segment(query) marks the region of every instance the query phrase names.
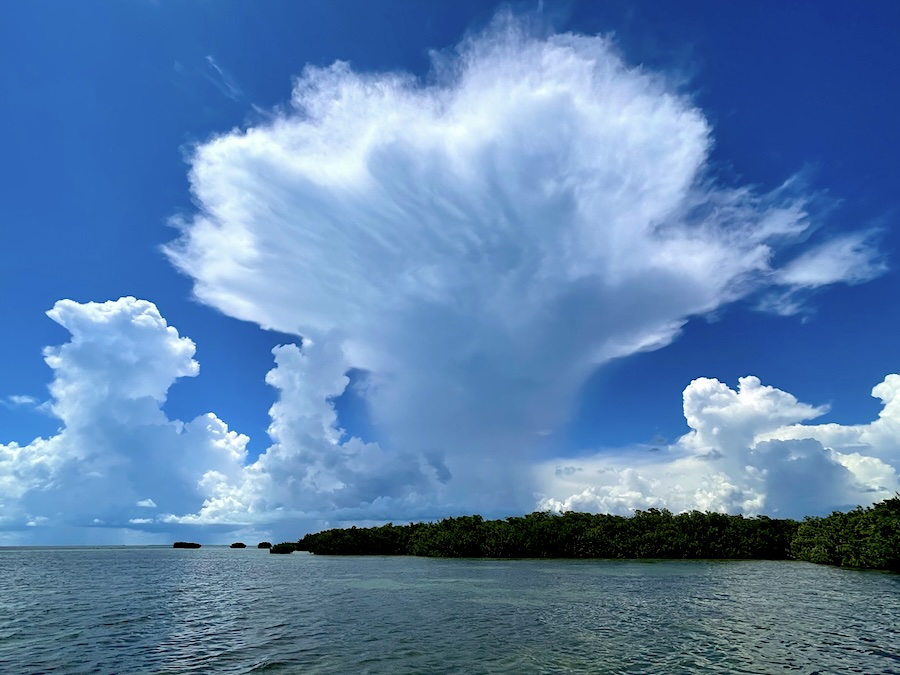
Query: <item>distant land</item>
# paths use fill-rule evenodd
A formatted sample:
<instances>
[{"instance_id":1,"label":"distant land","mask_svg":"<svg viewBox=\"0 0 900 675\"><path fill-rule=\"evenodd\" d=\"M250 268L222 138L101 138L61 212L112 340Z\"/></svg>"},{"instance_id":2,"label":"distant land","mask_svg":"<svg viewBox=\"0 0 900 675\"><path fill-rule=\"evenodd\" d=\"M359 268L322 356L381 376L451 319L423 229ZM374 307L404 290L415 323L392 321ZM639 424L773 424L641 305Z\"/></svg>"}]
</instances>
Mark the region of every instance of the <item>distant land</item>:
<instances>
[{"instance_id":1,"label":"distant land","mask_svg":"<svg viewBox=\"0 0 900 675\"><path fill-rule=\"evenodd\" d=\"M177 541L173 543L173 548L196 549L201 548L201 544L195 542ZM235 542L230 544L229 548L236 549L243 549L248 547L244 542ZM273 546L270 542L264 541L258 543L256 548L261 549L269 549Z\"/></svg>"},{"instance_id":2,"label":"distant land","mask_svg":"<svg viewBox=\"0 0 900 675\"><path fill-rule=\"evenodd\" d=\"M750 559L795 560L853 568L900 571L900 494L867 508L859 507L846 513L835 512L826 517L808 517L800 521L693 511L675 515L666 510L651 509L628 516L569 512L559 515L543 512L499 520L485 520L478 515L449 518L433 523L388 524L380 527L331 529L305 536L296 542L284 542L271 547L270 553L301 551L322 555L382 555L460 558L607 558L630 559Z\"/></svg>"}]
</instances>

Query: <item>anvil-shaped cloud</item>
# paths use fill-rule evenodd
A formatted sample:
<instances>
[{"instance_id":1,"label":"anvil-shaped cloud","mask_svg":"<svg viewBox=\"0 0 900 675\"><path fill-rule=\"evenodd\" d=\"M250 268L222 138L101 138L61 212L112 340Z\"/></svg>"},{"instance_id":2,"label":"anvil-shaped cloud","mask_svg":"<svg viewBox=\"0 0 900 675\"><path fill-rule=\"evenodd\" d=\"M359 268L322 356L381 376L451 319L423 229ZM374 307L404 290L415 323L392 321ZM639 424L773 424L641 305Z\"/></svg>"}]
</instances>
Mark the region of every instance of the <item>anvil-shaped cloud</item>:
<instances>
[{"instance_id":1,"label":"anvil-shaped cloud","mask_svg":"<svg viewBox=\"0 0 900 675\"><path fill-rule=\"evenodd\" d=\"M584 378L606 361L669 343L687 319L764 288L777 289L778 307L792 306L792 292L831 283L864 281L881 271L864 232L805 248L778 270L770 264L779 246L794 243L812 227L803 198L788 185L770 194L716 185L708 169L711 127L689 98L672 90L664 78L625 64L609 39L568 34L537 38L509 17L500 17L489 31L463 42L451 55L438 55L428 84L402 74L356 73L345 63L305 70L295 83L291 108L269 123L218 137L195 148L190 178L199 213L177 223L183 234L166 251L175 264L194 279L197 298L232 316L298 335L315 345L304 356L291 347L280 353L272 384L287 382L279 412L317 409L317 419L332 421L325 399L342 393L348 368L367 370L369 408L382 443L377 449L336 439L314 452L299 439L310 435L275 418L276 444L242 486L217 483L212 493L244 508L259 476L303 476L302 492L334 495L333 508L434 493L439 503L466 509L526 509L533 505L535 486L526 467L545 442L542 431L564 427Z\"/></svg>"},{"instance_id":2,"label":"anvil-shaped cloud","mask_svg":"<svg viewBox=\"0 0 900 675\"><path fill-rule=\"evenodd\" d=\"M500 17L488 30L435 57L427 81L399 73L359 73L346 63L306 68L295 83L290 106L265 123L210 139L192 152L190 180L198 212L175 221L181 236L165 249L170 260L193 281L197 299L231 316L299 336L303 344L278 347L268 381L279 393L270 428L273 445L250 465L243 461L245 441L212 415L190 423L187 435L158 408L174 378L194 374L193 350L152 310L131 298L104 305L59 304L51 316L73 331L73 341L47 357L56 374L53 409L67 424L61 435L35 444L65 445L56 462L9 484L8 498L23 504L38 485L64 485L60 467L85 460L88 447L106 462L77 481L131 469L129 504L152 500L169 523L257 523L291 517L342 519L415 518L458 512L511 513L577 502L539 469L553 450L547 431L565 427L583 381L607 361L669 344L687 320L751 295L780 312L796 311L802 293L828 284L864 282L884 270L867 232L826 234L794 180L769 193L717 183L710 165L711 127L700 110L662 76L626 64L609 38L571 34L535 36L510 17ZM366 443L341 433L332 401L345 390L351 368L367 373L366 401L379 442ZM135 415L191 448L156 442L119 463L121 451L91 436L108 425L135 425ZM741 493L709 489L710 497L672 497L673 506L766 510L767 479L763 474ZM145 462L179 467L181 499L139 486ZM80 359L77 345L107 332L112 361ZM772 413L768 430L805 419L814 411L795 402ZM716 443L688 412L696 442L724 454L755 439ZM3 460L21 467L32 455L17 446L3 446ZM145 352L124 349L117 340L145 340L147 330L157 345ZM111 371L126 357L135 377L113 380ZM602 490L601 474L577 489ZM690 396L715 385L702 380L689 388ZM628 481L625 458L612 482ZM648 491L644 495L625 506L653 503ZM828 455L826 468L851 461ZM25 505L22 517L44 511ZM159 352L167 367L153 366ZM133 518L148 519L146 506Z\"/></svg>"}]
</instances>

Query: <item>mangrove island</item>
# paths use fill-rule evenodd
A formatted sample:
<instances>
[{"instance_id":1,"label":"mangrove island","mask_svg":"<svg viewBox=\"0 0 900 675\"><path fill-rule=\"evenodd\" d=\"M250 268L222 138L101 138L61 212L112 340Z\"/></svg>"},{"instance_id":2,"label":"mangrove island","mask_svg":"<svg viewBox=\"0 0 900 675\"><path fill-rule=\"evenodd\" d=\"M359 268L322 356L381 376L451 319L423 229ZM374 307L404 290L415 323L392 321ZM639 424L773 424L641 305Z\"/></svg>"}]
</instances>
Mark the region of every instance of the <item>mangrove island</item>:
<instances>
[{"instance_id":1,"label":"mangrove island","mask_svg":"<svg viewBox=\"0 0 900 675\"><path fill-rule=\"evenodd\" d=\"M305 536L298 541L275 544L270 553L290 553L296 550L322 555L386 555L430 557L680 559L743 559L796 560L846 567L900 571L900 494L875 505L819 517L806 517L801 521L694 511L675 515L664 509L639 510L629 517L605 514L537 512L503 520L486 520L476 515L398 526L391 523L379 527L331 529Z\"/></svg>"}]
</instances>

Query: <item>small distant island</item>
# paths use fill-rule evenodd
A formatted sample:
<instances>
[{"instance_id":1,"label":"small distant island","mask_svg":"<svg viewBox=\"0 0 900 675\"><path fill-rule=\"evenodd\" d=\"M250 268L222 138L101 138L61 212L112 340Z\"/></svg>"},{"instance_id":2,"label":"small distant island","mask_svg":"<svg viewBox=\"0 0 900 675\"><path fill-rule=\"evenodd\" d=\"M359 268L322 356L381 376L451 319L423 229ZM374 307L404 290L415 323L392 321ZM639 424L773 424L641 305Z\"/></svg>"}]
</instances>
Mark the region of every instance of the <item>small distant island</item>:
<instances>
[{"instance_id":1,"label":"small distant island","mask_svg":"<svg viewBox=\"0 0 900 675\"><path fill-rule=\"evenodd\" d=\"M257 548L260 549L271 549L272 545L271 543L267 541L263 541L263 542L258 543Z\"/></svg>"},{"instance_id":2,"label":"small distant island","mask_svg":"<svg viewBox=\"0 0 900 675\"><path fill-rule=\"evenodd\" d=\"M384 555L437 557L544 558L693 559L749 559L794 560L861 569L876 569L900 572L900 492L894 497L866 508L860 507L848 512L835 512L825 517L807 517L801 521L694 511L674 515L670 511L651 508L628 517L604 514L536 512L522 517L511 517L504 520L485 520L478 515L396 526L391 523L380 527L332 529L304 536L299 541L276 544L269 552L287 554L297 550L322 555Z\"/></svg>"},{"instance_id":3,"label":"small distant island","mask_svg":"<svg viewBox=\"0 0 900 675\"><path fill-rule=\"evenodd\" d=\"M288 554L292 553L296 550L300 550L297 543L291 542L283 542L271 546L269 549L270 554Z\"/></svg>"},{"instance_id":4,"label":"small distant island","mask_svg":"<svg viewBox=\"0 0 900 675\"><path fill-rule=\"evenodd\" d=\"M193 542L177 541L173 543L173 548L196 549L201 548L201 544Z\"/></svg>"},{"instance_id":5,"label":"small distant island","mask_svg":"<svg viewBox=\"0 0 900 675\"><path fill-rule=\"evenodd\" d=\"M246 544L242 542L235 542L230 545L230 548L235 549L241 549L246 548Z\"/></svg>"}]
</instances>

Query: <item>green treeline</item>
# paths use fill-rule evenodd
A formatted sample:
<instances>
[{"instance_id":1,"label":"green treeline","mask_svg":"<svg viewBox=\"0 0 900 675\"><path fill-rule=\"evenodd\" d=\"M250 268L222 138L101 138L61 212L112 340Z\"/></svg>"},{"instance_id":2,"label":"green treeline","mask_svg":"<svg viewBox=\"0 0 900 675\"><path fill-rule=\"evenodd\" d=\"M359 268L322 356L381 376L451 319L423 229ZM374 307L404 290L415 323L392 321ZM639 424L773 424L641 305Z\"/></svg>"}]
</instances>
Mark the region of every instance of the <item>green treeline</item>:
<instances>
[{"instance_id":1,"label":"green treeline","mask_svg":"<svg viewBox=\"0 0 900 675\"><path fill-rule=\"evenodd\" d=\"M696 511L675 515L666 510L637 511L632 517L568 512L557 516L543 511L503 520L485 520L478 515L444 519L438 522L364 528L332 529L304 536L299 542L279 545L318 554L339 555L407 555L439 557L550 558L785 559L794 559L845 566L900 570L900 495L873 506L819 518L806 518L802 523L762 516L752 518Z\"/></svg>"},{"instance_id":2,"label":"green treeline","mask_svg":"<svg viewBox=\"0 0 900 675\"><path fill-rule=\"evenodd\" d=\"M858 568L880 569L900 572L900 494L868 508L859 507L847 513L836 512L825 518L806 518L799 527L791 545L791 557L816 563Z\"/></svg>"},{"instance_id":3,"label":"green treeline","mask_svg":"<svg viewBox=\"0 0 900 675\"><path fill-rule=\"evenodd\" d=\"M542 512L499 520L485 520L478 515L444 519L435 523L416 523L404 526L388 525L370 528L333 529L306 536L298 542L298 549L320 554L355 555L410 555L436 557L555 558L746 558L781 559L787 556L798 522L694 512L677 515L665 510L637 511L632 517L568 512L558 515Z\"/></svg>"}]
</instances>

